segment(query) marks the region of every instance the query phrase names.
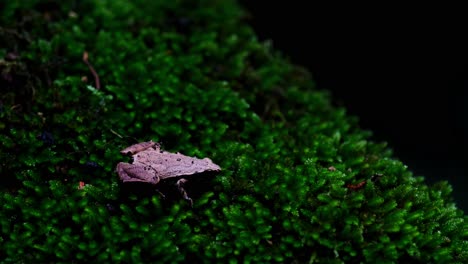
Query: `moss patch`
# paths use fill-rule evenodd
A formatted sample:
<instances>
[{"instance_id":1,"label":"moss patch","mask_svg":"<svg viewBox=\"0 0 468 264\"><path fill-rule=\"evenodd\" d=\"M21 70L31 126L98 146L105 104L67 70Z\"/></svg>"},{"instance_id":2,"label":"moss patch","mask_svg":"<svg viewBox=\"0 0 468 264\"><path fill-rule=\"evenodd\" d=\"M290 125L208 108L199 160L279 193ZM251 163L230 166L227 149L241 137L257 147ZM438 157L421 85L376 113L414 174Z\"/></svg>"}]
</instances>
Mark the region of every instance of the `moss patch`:
<instances>
[{"instance_id":1,"label":"moss patch","mask_svg":"<svg viewBox=\"0 0 468 264\"><path fill-rule=\"evenodd\" d=\"M452 202L450 185L444 182L429 187L391 155L386 145L369 141L370 133L358 128L356 120L346 115L343 109L332 107L327 93L316 90L308 73L290 63L266 44L259 42L244 21L244 12L232 1L101 1L32 1L0 3L0 88L0 170L2 185L0 220L0 258L10 262L82 260L137 262L147 261L170 262L264 262L387 263L391 262L432 263L468 263L467 218ZM131 144L150 139L163 142L166 149L198 157L209 157L224 169L219 175L198 176L187 190L194 199L194 209L176 195L162 199L154 189L140 185L128 187L120 184L114 170L118 161L124 160L118 151ZM97 89L92 75L82 58L84 51L89 52L89 60L99 74L102 89ZM79 181L87 185L78 190Z\"/></svg>"}]
</instances>

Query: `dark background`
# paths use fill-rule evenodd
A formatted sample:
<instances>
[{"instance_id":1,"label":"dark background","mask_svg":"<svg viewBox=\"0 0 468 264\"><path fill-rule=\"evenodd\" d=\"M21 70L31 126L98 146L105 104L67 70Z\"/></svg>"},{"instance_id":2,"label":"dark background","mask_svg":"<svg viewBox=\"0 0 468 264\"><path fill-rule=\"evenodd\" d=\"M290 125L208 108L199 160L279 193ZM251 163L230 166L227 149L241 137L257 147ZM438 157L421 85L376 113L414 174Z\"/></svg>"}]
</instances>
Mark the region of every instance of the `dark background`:
<instances>
[{"instance_id":1,"label":"dark background","mask_svg":"<svg viewBox=\"0 0 468 264\"><path fill-rule=\"evenodd\" d=\"M359 116L361 128L373 131L375 141L386 141L394 151L394 155L405 163L418 176L424 176L429 184L442 180L448 180L453 185L455 201L458 207L468 212L467 178L468 92L467 42L463 40L468 34L468 21L457 11L464 9L454 6L360 6L322 6L294 1L273 3L246 0L240 2L250 14L248 20L261 40L272 40L273 46L293 62L310 70L319 89L326 89L331 91L335 105L344 106L350 115Z\"/></svg>"}]
</instances>

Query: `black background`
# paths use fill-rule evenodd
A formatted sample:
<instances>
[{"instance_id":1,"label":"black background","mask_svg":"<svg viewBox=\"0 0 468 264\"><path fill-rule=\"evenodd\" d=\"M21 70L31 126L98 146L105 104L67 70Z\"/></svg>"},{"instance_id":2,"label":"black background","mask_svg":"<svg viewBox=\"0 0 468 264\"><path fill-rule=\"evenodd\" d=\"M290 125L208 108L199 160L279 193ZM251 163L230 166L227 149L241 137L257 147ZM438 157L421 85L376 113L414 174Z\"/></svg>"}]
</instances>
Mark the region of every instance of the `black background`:
<instances>
[{"instance_id":1,"label":"black background","mask_svg":"<svg viewBox=\"0 0 468 264\"><path fill-rule=\"evenodd\" d=\"M395 6L352 6L326 6L288 1L269 2L245 1L240 2L250 14L247 20L261 40L271 40L275 49L279 50L294 63L310 70L319 89L326 89L331 91L335 105L346 107L350 115L358 116L362 128L373 131L375 141L386 141L393 150L395 157L401 160L418 176L424 176L429 184L442 180L448 180L453 185L455 202L459 208L468 211L468 200L465 194L467 183L467 165L468 105L467 42L463 39L468 36L468 21L458 11L464 9L456 6Z\"/></svg>"}]
</instances>

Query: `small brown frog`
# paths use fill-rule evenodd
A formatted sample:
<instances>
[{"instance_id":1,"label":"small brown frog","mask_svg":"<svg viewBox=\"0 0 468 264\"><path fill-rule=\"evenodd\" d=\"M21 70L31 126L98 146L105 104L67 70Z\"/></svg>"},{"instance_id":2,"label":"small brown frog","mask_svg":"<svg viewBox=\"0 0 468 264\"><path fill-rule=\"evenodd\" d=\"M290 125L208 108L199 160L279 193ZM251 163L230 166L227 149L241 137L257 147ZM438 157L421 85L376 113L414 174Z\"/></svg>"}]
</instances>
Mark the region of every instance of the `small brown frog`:
<instances>
[{"instance_id":1,"label":"small brown frog","mask_svg":"<svg viewBox=\"0 0 468 264\"><path fill-rule=\"evenodd\" d=\"M169 178L191 175L209 171L220 171L221 169L218 165L214 163L208 158L200 159L183 155L179 153L171 153L162 150L159 144L152 141L148 141L135 144L120 151L123 155L132 155L133 159L133 163L118 162L116 170L120 178L123 182L143 182L156 185L161 180ZM192 207L193 202L184 189L183 184L188 180L181 178L176 183L177 187L181 193L185 200L189 201Z\"/></svg>"}]
</instances>

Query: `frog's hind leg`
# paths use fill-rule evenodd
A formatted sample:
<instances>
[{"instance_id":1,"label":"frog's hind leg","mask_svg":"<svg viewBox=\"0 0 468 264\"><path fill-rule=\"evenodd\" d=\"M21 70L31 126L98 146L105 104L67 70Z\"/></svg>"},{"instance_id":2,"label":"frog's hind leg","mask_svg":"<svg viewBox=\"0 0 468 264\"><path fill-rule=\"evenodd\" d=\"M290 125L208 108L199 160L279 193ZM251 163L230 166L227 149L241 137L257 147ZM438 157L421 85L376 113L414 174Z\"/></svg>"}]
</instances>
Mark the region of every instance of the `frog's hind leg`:
<instances>
[{"instance_id":1,"label":"frog's hind leg","mask_svg":"<svg viewBox=\"0 0 468 264\"><path fill-rule=\"evenodd\" d=\"M135 154L139 152L145 151L146 149L153 148L159 150L160 148L160 144L151 140L147 142L143 142L132 145L120 151L122 155L131 155Z\"/></svg>"},{"instance_id":2,"label":"frog's hind leg","mask_svg":"<svg viewBox=\"0 0 468 264\"><path fill-rule=\"evenodd\" d=\"M132 164L121 162L117 164L116 170L120 178L124 182L143 182L152 184L156 184L159 182L160 178L156 173L150 166L146 166L137 164Z\"/></svg>"},{"instance_id":3,"label":"frog's hind leg","mask_svg":"<svg viewBox=\"0 0 468 264\"><path fill-rule=\"evenodd\" d=\"M187 193L183 187L183 186L187 181L186 179L182 178L176 182L176 185L179 191L183 197L183 198L189 202L191 207L193 207L193 201L187 194Z\"/></svg>"}]
</instances>

